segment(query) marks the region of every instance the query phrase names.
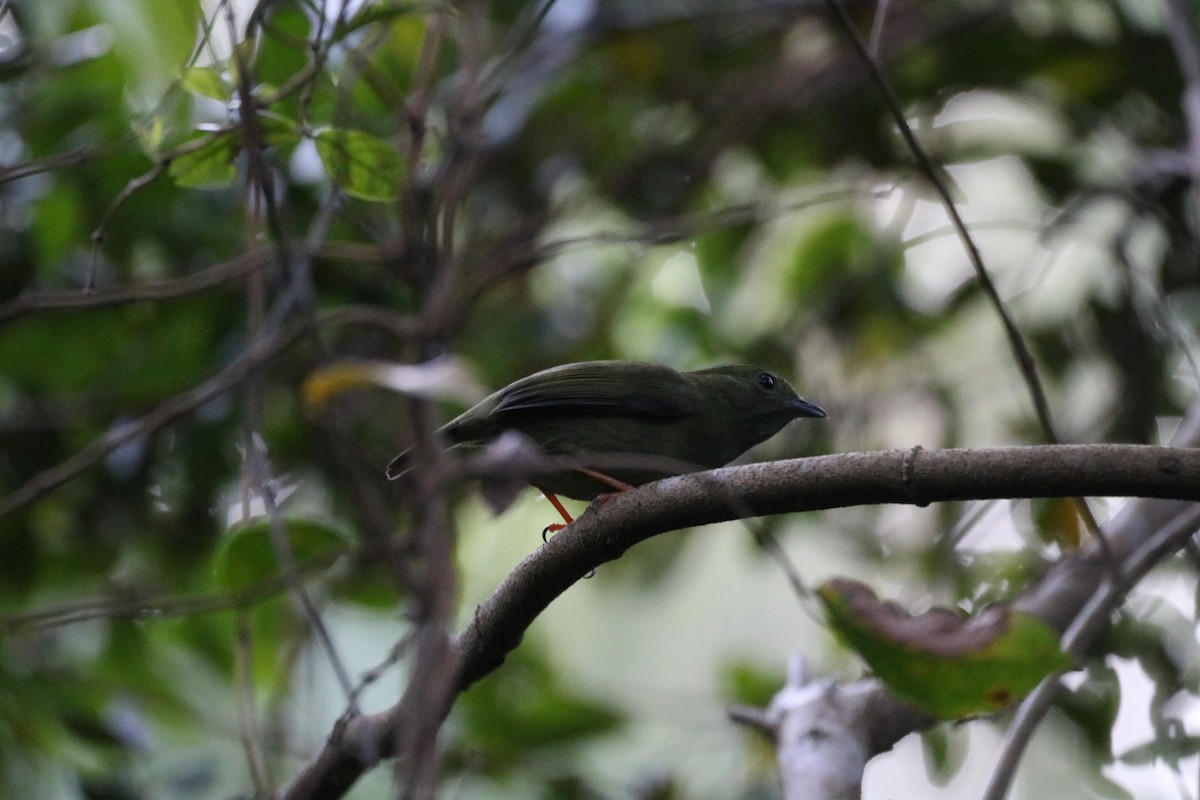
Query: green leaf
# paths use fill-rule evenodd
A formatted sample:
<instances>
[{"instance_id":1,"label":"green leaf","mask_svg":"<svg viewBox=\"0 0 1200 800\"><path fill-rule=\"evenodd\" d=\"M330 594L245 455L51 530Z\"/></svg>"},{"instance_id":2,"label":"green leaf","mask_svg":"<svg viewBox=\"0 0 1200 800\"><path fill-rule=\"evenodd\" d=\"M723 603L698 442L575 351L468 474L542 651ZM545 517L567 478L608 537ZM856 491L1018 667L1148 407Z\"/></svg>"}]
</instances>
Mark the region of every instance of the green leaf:
<instances>
[{"instance_id":1,"label":"green leaf","mask_svg":"<svg viewBox=\"0 0 1200 800\"><path fill-rule=\"evenodd\" d=\"M214 566L215 581L220 588L227 590L243 589L277 579L281 574L278 558L271 537L270 522L266 517L259 517L234 527L227 534L216 554ZM297 567L301 569L331 562L346 549L347 543L343 535L322 523L304 519L287 519L282 522L286 527L288 543Z\"/></svg>"},{"instance_id":2,"label":"green leaf","mask_svg":"<svg viewBox=\"0 0 1200 800\"><path fill-rule=\"evenodd\" d=\"M48 262L57 263L65 259L72 249L78 247L86 235L85 213L81 199L71 186L59 183L36 203L32 232L38 247L39 256Z\"/></svg>"},{"instance_id":3,"label":"green leaf","mask_svg":"<svg viewBox=\"0 0 1200 800\"><path fill-rule=\"evenodd\" d=\"M936 608L913 617L893 604L880 601L869 587L853 581L835 578L818 589L832 626L894 692L937 717L952 718L998 711L1025 696L1046 676L1071 666L1071 659L1060 650L1056 634L1041 620L1008 607L993 606L969 619L950 609Z\"/></svg>"},{"instance_id":4,"label":"green leaf","mask_svg":"<svg viewBox=\"0 0 1200 800\"><path fill-rule=\"evenodd\" d=\"M214 68L190 67L182 71L181 82L183 89L191 93L224 102L229 101L233 95L233 87L225 80L220 71Z\"/></svg>"},{"instance_id":5,"label":"green leaf","mask_svg":"<svg viewBox=\"0 0 1200 800\"><path fill-rule=\"evenodd\" d=\"M327 129L316 134L313 140L329 177L347 194L364 200L381 202L394 200L403 174L403 166L399 155L393 147L383 140L364 132L344 129Z\"/></svg>"},{"instance_id":6,"label":"green leaf","mask_svg":"<svg viewBox=\"0 0 1200 800\"><path fill-rule=\"evenodd\" d=\"M237 169L233 162L238 150L237 138L231 132L209 133L191 140L183 146L183 152L172 157L168 172L178 186L186 188L208 188L225 187L233 183L237 176Z\"/></svg>"}]
</instances>

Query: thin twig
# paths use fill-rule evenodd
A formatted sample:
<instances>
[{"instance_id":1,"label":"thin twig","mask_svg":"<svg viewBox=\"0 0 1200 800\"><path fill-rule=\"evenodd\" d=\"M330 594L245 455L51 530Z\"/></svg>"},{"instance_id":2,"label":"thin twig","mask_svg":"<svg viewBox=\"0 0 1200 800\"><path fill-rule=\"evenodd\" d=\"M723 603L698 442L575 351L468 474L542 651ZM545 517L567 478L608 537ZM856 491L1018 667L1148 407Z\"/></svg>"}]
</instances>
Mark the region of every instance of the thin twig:
<instances>
[{"instance_id":1,"label":"thin twig","mask_svg":"<svg viewBox=\"0 0 1200 800\"><path fill-rule=\"evenodd\" d=\"M54 290L26 292L0 305L0 325L34 312L96 309L140 302L170 300L187 297L241 278L270 262L273 254L270 248L256 247L227 260L216 263L195 272L174 278L101 288L91 291L69 290ZM341 261L376 263L384 262L388 257L379 247L353 242L318 241L311 246L307 243L298 246L297 256L320 257ZM388 312L379 311L381 318Z\"/></svg>"},{"instance_id":2,"label":"thin twig","mask_svg":"<svg viewBox=\"0 0 1200 800\"><path fill-rule=\"evenodd\" d=\"M981 800L1004 800L1024 751L1041 721L1049 711L1060 688L1060 672L1042 680L1036 689L1022 701L1006 734L997 762ZM1060 640L1063 651L1078 659L1083 658L1098 632L1107 621L1119 601L1124 595L1125 586L1106 581L1098 587ZM1200 508L1194 508L1191 513L1178 517L1158 531L1125 559L1122 572L1126 575L1141 575L1161 559L1164 554L1176 550L1180 540L1191 537L1200 525Z\"/></svg>"},{"instance_id":3,"label":"thin twig","mask_svg":"<svg viewBox=\"0 0 1200 800\"><path fill-rule=\"evenodd\" d=\"M325 572L338 558L356 551L337 550L314 558L302 565L295 574L280 573L238 589L191 595L143 595L130 592L114 597L102 597L29 611L0 615L0 631L10 635L17 635L28 630L41 631L101 619L156 620L187 617L247 608L275 597L287 590L289 584L296 579L307 580Z\"/></svg>"},{"instance_id":4,"label":"thin twig","mask_svg":"<svg viewBox=\"0 0 1200 800\"><path fill-rule=\"evenodd\" d=\"M30 313L42 311L80 310L110 307L129 303L170 300L190 296L243 277L252 270L260 267L270 259L270 251L261 248L245 252L229 260L217 263L196 272L176 278L103 288L90 291L48 291L24 293L0 305L0 324L12 321Z\"/></svg>"},{"instance_id":5,"label":"thin twig","mask_svg":"<svg viewBox=\"0 0 1200 800\"><path fill-rule=\"evenodd\" d=\"M131 137L126 137L112 144L83 146L71 151L27 162L10 167L0 167L0 185L42 173L75 166L96 159L106 157L122 150L128 146Z\"/></svg>"},{"instance_id":6,"label":"thin twig","mask_svg":"<svg viewBox=\"0 0 1200 800\"><path fill-rule=\"evenodd\" d=\"M1055 443L1059 440L1051 418L1047 400L1031 354L1020 331L1006 309L985 265L980 252L963 219L937 166L917 138L906 117L898 97L867 47L844 6L839 0L825 0L826 6L830 9L885 103L919 169L930 181L954 227L983 290L999 316L1023 377L1029 389L1039 421L1048 441Z\"/></svg>"},{"instance_id":7,"label":"thin twig","mask_svg":"<svg viewBox=\"0 0 1200 800\"><path fill-rule=\"evenodd\" d=\"M251 207L251 221L257 225L260 217L255 213L261 209L279 270L286 282L272 306L272 315L277 319L285 317L297 308L305 311L311 307L314 294L311 282L310 260L306 255L294 260L294 250L284 229L271 174L264 154L265 140L253 92L254 74L242 48L234 46L238 70L238 94L243 147L247 155L246 187ZM284 519L276 501L269 458L262 432L265 384L260 367L256 365L247 377L244 395L243 432L245 448L243 455L244 503L253 495L263 501L272 547L282 574L295 576L297 561ZM316 638L347 698L352 712L356 712L353 683L316 605L303 582L293 578L288 585L289 593ZM246 285L248 333L253 337L267 324L267 294L266 277L261 269L252 273ZM314 248L324 239L337 204L335 199L325 203L311 226L306 244ZM226 20L231 41L238 42L233 7L226 7ZM252 28L263 6L258 6L247 26L245 42L253 35Z\"/></svg>"},{"instance_id":8,"label":"thin twig","mask_svg":"<svg viewBox=\"0 0 1200 800\"><path fill-rule=\"evenodd\" d=\"M113 428L92 440L88 445L60 463L39 473L11 493L0 498L0 517L8 514L32 502L93 466L118 447L150 434L228 391L242 381L257 367L294 343L307 330L307 326L297 326L285 331L270 331L255 339L248 348L233 361L209 379L165 401L146 415Z\"/></svg>"},{"instance_id":9,"label":"thin twig","mask_svg":"<svg viewBox=\"0 0 1200 800\"><path fill-rule=\"evenodd\" d=\"M106 241L108 225L115 214L124 203L138 192L150 185L167 171L169 159L160 159L148 171L137 177L129 180L126 184L110 203L99 223L93 231L90 238L93 247L92 256L86 288L90 290L94 288L95 280L95 272L99 247Z\"/></svg>"},{"instance_id":10,"label":"thin twig","mask_svg":"<svg viewBox=\"0 0 1200 800\"><path fill-rule=\"evenodd\" d=\"M1193 197L1192 214L1193 233L1200 237L1200 202L1195 202L1195 198L1200 198L1200 45L1197 41L1198 32L1195 17L1195 3L1190 4L1182 0L1167 0L1166 4L1169 17L1166 27L1169 38L1185 82L1185 88L1181 103L1188 129L1188 147Z\"/></svg>"},{"instance_id":11,"label":"thin twig","mask_svg":"<svg viewBox=\"0 0 1200 800\"><path fill-rule=\"evenodd\" d=\"M828 203L847 202L867 196L877 199L885 198L892 192L891 188L864 188L849 186L820 192L780 203L742 203L712 210L664 217L648 221L631 230L604 230L548 241L523 249L512 248L492 260L487 269L471 275L473 279L462 292L468 303L479 297L498 281L542 263L548 259L580 248L604 245L626 246L671 244L692 239L703 233L744 224L777 220L785 214L801 211Z\"/></svg>"},{"instance_id":12,"label":"thin twig","mask_svg":"<svg viewBox=\"0 0 1200 800\"><path fill-rule=\"evenodd\" d=\"M266 226L275 250L281 273L291 278L292 265L289 240L277 201L274 182L264 154L266 142L254 94L254 73L243 49L235 46L234 53L237 60L238 82L237 86L242 136L242 148L247 158L247 186L253 197L260 198L266 221ZM227 18L232 42L237 40L232 5L227 7ZM301 293L300 300L308 300L312 296L310 291Z\"/></svg>"},{"instance_id":13,"label":"thin twig","mask_svg":"<svg viewBox=\"0 0 1200 800\"><path fill-rule=\"evenodd\" d=\"M260 436L254 435L250 451L245 456L253 489L262 501L268 522L268 529L275 557L283 576L292 576L288 580L288 592L297 602L303 616L316 636L346 697L352 711L357 712L354 685L313 600L303 582L298 579L299 567L284 520L275 497L265 445Z\"/></svg>"},{"instance_id":14,"label":"thin twig","mask_svg":"<svg viewBox=\"0 0 1200 800\"><path fill-rule=\"evenodd\" d=\"M250 612L244 609L236 614L237 634L235 652L235 662L236 680L239 687L238 696L238 719L239 735L257 797L271 797L273 786L262 748L254 690L253 641L250 628Z\"/></svg>"},{"instance_id":15,"label":"thin twig","mask_svg":"<svg viewBox=\"0 0 1200 800\"><path fill-rule=\"evenodd\" d=\"M825 0L826 6L830 9L883 99L919 169L930 181L957 233L982 289L1000 319L1010 347L1029 392L1040 426L1047 441L1055 445L1061 441L1055 428L1046 395L1032 355L1019 329L1009 313L983 261L981 253L965 223L936 164L919 141L907 119L899 99L887 78L871 54L841 0ZM1096 537L1112 569L1119 569L1097 521L1083 498L1072 498L1079 516L1092 535ZM1121 577L1114 571L1114 579Z\"/></svg>"}]
</instances>

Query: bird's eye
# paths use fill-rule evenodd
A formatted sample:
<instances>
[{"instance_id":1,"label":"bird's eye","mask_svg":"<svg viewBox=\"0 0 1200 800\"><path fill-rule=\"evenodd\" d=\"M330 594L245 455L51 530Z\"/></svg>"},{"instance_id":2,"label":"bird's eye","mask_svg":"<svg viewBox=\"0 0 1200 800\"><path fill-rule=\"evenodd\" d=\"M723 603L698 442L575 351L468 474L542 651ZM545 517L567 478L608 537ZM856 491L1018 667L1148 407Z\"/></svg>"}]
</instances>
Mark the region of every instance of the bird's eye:
<instances>
[{"instance_id":1,"label":"bird's eye","mask_svg":"<svg viewBox=\"0 0 1200 800\"><path fill-rule=\"evenodd\" d=\"M759 386L769 390L774 389L776 383L776 379L771 373L763 372L758 375L756 380Z\"/></svg>"}]
</instances>

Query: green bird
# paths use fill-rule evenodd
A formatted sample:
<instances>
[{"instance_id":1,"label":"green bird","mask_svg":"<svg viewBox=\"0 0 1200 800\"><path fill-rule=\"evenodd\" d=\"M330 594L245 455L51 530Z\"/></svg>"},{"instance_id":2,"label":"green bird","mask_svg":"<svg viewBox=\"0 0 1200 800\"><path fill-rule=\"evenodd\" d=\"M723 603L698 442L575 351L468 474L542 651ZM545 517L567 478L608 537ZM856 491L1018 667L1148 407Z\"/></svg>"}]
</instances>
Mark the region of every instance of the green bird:
<instances>
[{"instance_id":1,"label":"green bird","mask_svg":"<svg viewBox=\"0 0 1200 800\"><path fill-rule=\"evenodd\" d=\"M784 378L754 365L730 365L683 372L656 364L625 360L570 363L547 369L519 380L494 393L443 426L439 431L456 447L479 447L512 429L526 435L545 455L562 457L575 463L532 476L530 482L548 496L569 524L571 518L554 495L583 500L675 475L723 466L799 417L826 418L826 411L800 397ZM386 476L393 481L408 470L407 450L388 464ZM588 459L603 455L603 469L588 467Z\"/></svg>"}]
</instances>

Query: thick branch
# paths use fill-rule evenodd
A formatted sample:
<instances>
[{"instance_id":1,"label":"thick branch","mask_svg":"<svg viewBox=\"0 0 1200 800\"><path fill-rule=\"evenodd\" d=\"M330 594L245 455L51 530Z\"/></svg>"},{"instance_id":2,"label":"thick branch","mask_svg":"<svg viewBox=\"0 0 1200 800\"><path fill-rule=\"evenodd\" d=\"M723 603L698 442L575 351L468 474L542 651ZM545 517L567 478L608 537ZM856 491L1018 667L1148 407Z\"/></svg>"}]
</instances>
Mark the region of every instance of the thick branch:
<instances>
[{"instance_id":1,"label":"thick branch","mask_svg":"<svg viewBox=\"0 0 1200 800\"><path fill-rule=\"evenodd\" d=\"M523 561L480 608L459 641L465 655L463 688L497 667L536 616L570 585L600 564L617 558L633 545L659 533L744 517L886 503L924 505L939 501L1078 496L1132 496L1200 501L1200 450L1130 445L1064 445L972 450L904 451L853 453L748 465L667 479L615 497L584 514L573 525ZM1114 544L1116 558L1123 558L1136 543L1123 540Z\"/></svg>"},{"instance_id":2,"label":"thick branch","mask_svg":"<svg viewBox=\"0 0 1200 800\"><path fill-rule=\"evenodd\" d=\"M498 667L539 614L573 583L604 562L614 560L634 544L664 532L743 517L885 503L925 505L940 501L1071 496L1124 496L1200 501L1200 449L1121 445L1050 445L996 449L852 453L733 467L671 478L622 494L594 507L517 566L491 597L481 604L457 643L461 653L459 692ZM387 711L352 721L343 734L335 733L282 797L289 799L340 796L356 778L382 758L391 756L405 736L403 720L412 713L410 697ZM1088 555L1064 561L1085 574L1094 589L1096 576L1105 574ZM1114 556L1123 560L1139 546L1136 536L1112 538ZM872 753L888 748L909 726L903 725L871 745ZM900 703L881 689L870 697L871 704ZM1056 591L1067 594L1077 591L1078 581L1061 581ZM1042 591L1040 607L1053 606L1053 590ZM1054 573L1067 574L1066 565Z\"/></svg>"}]
</instances>

